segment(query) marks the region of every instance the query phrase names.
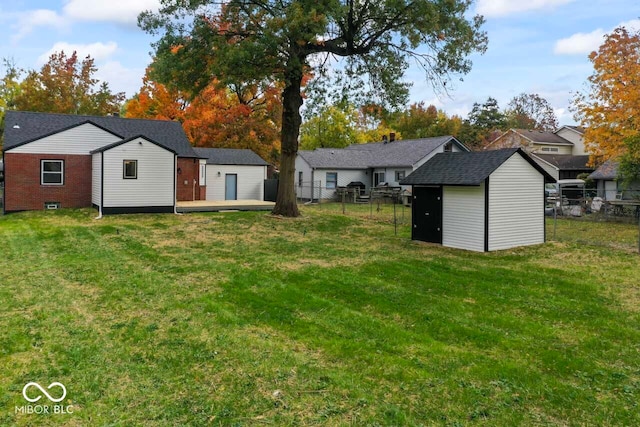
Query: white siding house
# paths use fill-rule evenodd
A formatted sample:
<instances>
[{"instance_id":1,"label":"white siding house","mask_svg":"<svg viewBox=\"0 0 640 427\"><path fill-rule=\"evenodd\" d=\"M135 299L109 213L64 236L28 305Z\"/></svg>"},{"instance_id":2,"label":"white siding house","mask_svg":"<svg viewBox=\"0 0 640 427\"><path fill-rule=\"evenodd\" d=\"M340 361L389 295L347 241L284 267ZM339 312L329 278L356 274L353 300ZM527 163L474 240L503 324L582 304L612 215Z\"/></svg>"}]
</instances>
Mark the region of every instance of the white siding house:
<instances>
[{"instance_id":1,"label":"white siding house","mask_svg":"<svg viewBox=\"0 0 640 427\"><path fill-rule=\"evenodd\" d=\"M225 200L226 184L229 175L236 175L236 200L264 200L264 181L266 178L266 166L226 165L207 165L206 174L207 200Z\"/></svg>"},{"instance_id":2,"label":"white siding house","mask_svg":"<svg viewBox=\"0 0 640 427\"><path fill-rule=\"evenodd\" d=\"M100 188L93 187L93 191L99 194L92 194L92 200L101 200L97 205L101 213L164 212L174 212L176 199L175 194L175 175L176 153L144 137L135 137L102 148L93 152L92 164L101 163L98 168L99 178L94 175L94 180L101 183Z\"/></svg>"},{"instance_id":3,"label":"white siding house","mask_svg":"<svg viewBox=\"0 0 640 427\"><path fill-rule=\"evenodd\" d=\"M512 148L490 151L467 153L445 153L437 155L404 180L401 184L413 186L412 239L442 244L444 246L475 251L492 251L543 243L545 239L544 204L544 183L556 181L521 149Z\"/></svg>"},{"instance_id":4,"label":"white siding house","mask_svg":"<svg viewBox=\"0 0 640 427\"><path fill-rule=\"evenodd\" d=\"M102 154L93 154L92 157L92 204L95 206L101 206L102 202Z\"/></svg>"},{"instance_id":5,"label":"white siding house","mask_svg":"<svg viewBox=\"0 0 640 427\"><path fill-rule=\"evenodd\" d=\"M39 138L32 142L22 144L12 149L12 153L35 154L83 155L88 155L92 151L121 140L121 137L98 126L89 122L84 122L53 134ZM17 130L21 130L18 126Z\"/></svg>"},{"instance_id":6,"label":"white siding house","mask_svg":"<svg viewBox=\"0 0 640 427\"><path fill-rule=\"evenodd\" d=\"M320 148L312 151L300 150L296 159L296 194L299 199L308 200L333 199L336 195L336 187L344 187L351 183L363 183L366 190L384 184L393 187L400 187L400 181L438 153L447 151L460 152L469 150L452 136L439 137L364 144L354 144L342 149L334 148Z\"/></svg>"},{"instance_id":7,"label":"white siding house","mask_svg":"<svg viewBox=\"0 0 640 427\"><path fill-rule=\"evenodd\" d=\"M267 163L255 153L248 149L200 148L195 148L196 153L206 160L205 180L206 184L206 200L216 201L227 200L264 200L264 183L267 177Z\"/></svg>"},{"instance_id":8,"label":"white siding house","mask_svg":"<svg viewBox=\"0 0 640 427\"><path fill-rule=\"evenodd\" d=\"M555 132L555 134L573 143L573 151L569 154L578 155L584 155L589 154L585 148L584 139L584 131L581 127L573 126L563 126Z\"/></svg>"}]
</instances>

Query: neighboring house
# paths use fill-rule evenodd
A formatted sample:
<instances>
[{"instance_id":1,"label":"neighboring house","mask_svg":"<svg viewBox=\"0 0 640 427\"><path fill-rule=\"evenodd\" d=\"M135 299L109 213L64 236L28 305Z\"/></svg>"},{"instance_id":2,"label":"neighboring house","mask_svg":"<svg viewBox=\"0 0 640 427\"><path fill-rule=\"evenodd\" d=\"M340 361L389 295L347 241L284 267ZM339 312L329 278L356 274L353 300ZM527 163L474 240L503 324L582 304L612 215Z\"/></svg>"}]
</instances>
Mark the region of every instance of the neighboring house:
<instances>
[{"instance_id":1,"label":"neighboring house","mask_svg":"<svg viewBox=\"0 0 640 427\"><path fill-rule=\"evenodd\" d=\"M588 165L590 155L567 155L545 154L532 154L531 157L551 175L555 180L576 179L580 175L585 173L587 174L592 173L594 169Z\"/></svg>"},{"instance_id":2,"label":"neighboring house","mask_svg":"<svg viewBox=\"0 0 640 427\"><path fill-rule=\"evenodd\" d=\"M201 158L206 159L204 164L205 170L200 172L205 174L202 179L206 184L207 191L206 200L264 200L264 182L267 177L267 171L268 163L250 149L197 148L193 149Z\"/></svg>"},{"instance_id":3,"label":"neighboring house","mask_svg":"<svg viewBox=\"0 0 640 427\"><path fill-rule=\"evenodd\" d=\"M4 163L1 159L0 161L0 183L3 183L4 179Z\"/></svg>"},{"instance_id":4,"label":"neighboring house","mask_svg":"<svg viewBox=\"0 0 640 427\"><path fill-rule=\"evenodd\" d=\"M412 186L412 239L440 244L444 246L475 251L487 251L500 250L520 246L539 244L545 242L544 193L545 182L556 182L553 178L521 149L509 148L500 150L477 152L442 153L435 156L407 177L400 183Z\"/></svg>"},{"instance_id":5,"label":"neighboring house","mask_svg":"<svg viewBox=\"0 0 640 427\"><path fill-rule=\"evenodd\" d=\"M436 154L447 151L456 152L469 151L465 146L452 136L439 137L352 145L342 149L334 148L321 148L311 151L299 150L295 164L297 197L301 199L328 199L334 197L338 187L344 187L352 183L362 183L365 189L382 185L397 187L403 179Z\"/></svg>"},{"instance_id":6,"label":"neighboring house","mask_svg":"<svg viewBox=\"0 0 640 427\"><path fill-rule=\"evenodd\" d=\"M500 136L490 143L487 148L491 150L503 148L521 148L525 151L542 167L552 176L556 179L575 179L580 173L590 173L595 170L588 165L589 157L584 145L584 131L581 127L573 126L564 126L554 132L519 129L511 129Z\"/></svg>"},{"instance_id":7,"label":"neighboring house","mask_svg":"<svg viewBox=\"0 0 640 427\"><path fill-rule=\"evenodd\" d=\"M519 129L510 129L489 144L487 149L493 150L503 148L521 148L529 153L540 154L556 154L573 155L586 154L582 152L573 153L574 143L558 135L554 132Z\"/></svg>"},{"instance_id":8,"label":"neighboring house","mask_svg":"<svg viewBox=\"0 0 640 427\"><path fill-rule=\"evenodd\" d=\"M567 140L573 144L573 148L570 154L575 155L587 155L589 154L585 147L584 142L584 130L582 127L565 125L558 129L554 133L564 139Z\"/></svg>"},{"instance_id":9,"label":"neighboring house","mask_svg":"<svg viewBox=\"0 0 640 427\"><path fill-rule=\"evenodd\" d=\"M589 178L596 182L597 195L605 200L626 199L636 199L640 198L640 182L633 182L625 186L622 180L619 176L619 162L615 160L608 160L592 173Z\"/></svg>"},{"instance_id":10,"label":"neighboring house","mask_svg":"<svg viewBox=\"0 0 640 427\"><path fill-rule=\"evenodd\" d=\"M180 124L172 121L134 119L106 116L84 116L60 114L7 111L5 117L4 150L5 179L4 208L6 212L55 208L77 208L95 206L103 213L146 212L174 212L176 201L198 200L207 193L199 173L200 158L191 146Z\"/></svg>"}]
</instances>

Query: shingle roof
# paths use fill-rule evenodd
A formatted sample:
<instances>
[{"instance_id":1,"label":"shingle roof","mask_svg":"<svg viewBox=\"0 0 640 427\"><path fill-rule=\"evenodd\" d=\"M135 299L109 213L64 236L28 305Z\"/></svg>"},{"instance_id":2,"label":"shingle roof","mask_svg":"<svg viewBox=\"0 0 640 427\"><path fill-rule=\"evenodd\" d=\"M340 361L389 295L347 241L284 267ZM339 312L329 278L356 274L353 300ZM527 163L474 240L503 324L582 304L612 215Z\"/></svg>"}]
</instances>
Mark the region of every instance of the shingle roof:
<instances>
[{"instance_id":1,"label":"shingle roof","mask_svg":"<svg viewBox=\"0 0 640 427\"><path fill-rule=\"evenodd\" d=\"M546 181L556 181L527 155L523 150L516 148L507 148L496 150L477 152L454 152L440 153L436 155L399 183L403 185L449 185L472 186L479 185L510 157L517 153L530 163L534 168L544 175Z\"/></svg>"},{"instance_id":2,"label":"shingle roof","mask_svg":"<svg viewBox=\"0 0 640 427\"><path fill-rule=\"evenodd\" d=\"M206 158L208 164L227 165L245 165L266 166L269 164L250 149L239 149L217 148L194 148L194 151L202 158Z\"/></svg>"},{"instance_id":3,"label":"shingle roof","mask_svg":"<svg viewBox=\"0 0 640 427\"><path fill-rule=\"evenodd\" d=\"M595 180L613 180L617 179L618 175L619 162L614 160L608 160L599 167L592 173L589 176L590 179Z\"/></svg>"},{"instance_id":4,"label":"shingle roof","mask_svg":"<svg viewBox=\"0 0 640 427\"><path fill-rule=\"evenodd\" d=\"M534 130L518 129L512 129L516 132L535 143L548 143L562 145L566 145L573 146L574 144L552 132Z\"/></svg>"},{"instance_id":5,"label":"shingle roof","mask_svg":"<svg viewBox=\"0 0 640 427\"><path fill-rule=\"evenodd\" d=\"M534 155L547 162L557 167L562 170L593 170L592 167L587 166L590 156L588 155L569 155L547 154L541 154L535 153Z\"/></svg>"},{"instance_id":6,"label":"shingle roof","mask_svg":"<svg viewBox=\"0 0 640 427\"><path fill-rule=\"evenodd\" d=\"M106 116L94 116L15 111L7 111L5 117L4 149L8 150L15 147L78 125L89 122L94 124L125 139L141 135L175 152L181 157L198 157L189 142L179 122L158 120L140 119L134 119Z\"/></svg>"},{"instance_id":7,"label":"shingle roof","mask_svg":"<svg viewBox=\"0 0 640 427\"><path fill-rule=\"evenodd\" d=\"M297 153L313 168L356 169L379 167L411 167L430 153L444 144L452 141L465 149L464 145L451 136L405 140L383 143L354 144L342 149L321 148L311 151L302 150Z\"/></svg>"},{"instance_id":8,"label":"shingle roof","mask_svg":"<svg viewBox=\"0 0 640 427\"><path fill-rule=\"evenodd\" d=\"M564 127L569 128L581 134L583 134L585 133L585 129L584 128L580 126L570 125L565 125L560 127L557 132Z\"/></svg>"}]
</instances>

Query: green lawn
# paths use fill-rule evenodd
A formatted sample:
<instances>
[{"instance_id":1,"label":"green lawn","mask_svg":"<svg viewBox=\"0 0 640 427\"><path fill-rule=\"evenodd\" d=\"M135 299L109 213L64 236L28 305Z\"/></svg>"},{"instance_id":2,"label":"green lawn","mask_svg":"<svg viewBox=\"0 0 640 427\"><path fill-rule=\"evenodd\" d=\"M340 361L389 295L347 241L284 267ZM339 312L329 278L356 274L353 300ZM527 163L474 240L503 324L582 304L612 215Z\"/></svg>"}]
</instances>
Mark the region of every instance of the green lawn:
<instances>
[{"instance_id":1,"label":"green lawn","mask_svg":"<svg viewBox=\"0 0 640 427\"><path fill-rule=\"evenodd\" d=\"M487 254L458 251L409 241L409 225L401 225L395 237L393 223L329 212L326 207L305 207L303 219L277 219L263 213L110 216L97 221L93 210L25 213L0 216L0 425L144 426L221 425L498 425L640 425L640 257L628 251L563 242ZM72 405L72 415L15 414L15 407L27 404L21 390L30 380L46 386L57 380L67 387L66 405Z\"/></svg>"}]
</instances>

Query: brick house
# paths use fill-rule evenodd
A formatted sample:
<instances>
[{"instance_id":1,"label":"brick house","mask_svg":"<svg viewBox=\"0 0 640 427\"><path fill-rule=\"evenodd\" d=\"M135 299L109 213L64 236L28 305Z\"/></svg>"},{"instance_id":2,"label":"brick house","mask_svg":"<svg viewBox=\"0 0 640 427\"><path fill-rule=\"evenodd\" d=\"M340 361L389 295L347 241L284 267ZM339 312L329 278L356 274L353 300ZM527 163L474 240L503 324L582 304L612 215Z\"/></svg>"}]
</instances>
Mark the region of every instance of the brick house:
<instances>
[{"instance_id":1,"label":"brick house","mask_svg":"<svg viewBox=\"0 0 640 427\"><path fill-rule=\"evenodd\" d=\"M4 194L4 211L8 212L54 208L78 208L95 206L103 213L148 212L174 212L176 201L200 200L206 197L205 183L200 181L201 164L207 163L193 150L179 122L141 119L130 119L108 116L86 116L29 112L7 111L5 117L4 148L5 189Z\"/></svg>"}]
</instances>

